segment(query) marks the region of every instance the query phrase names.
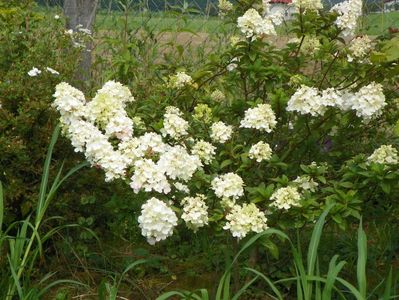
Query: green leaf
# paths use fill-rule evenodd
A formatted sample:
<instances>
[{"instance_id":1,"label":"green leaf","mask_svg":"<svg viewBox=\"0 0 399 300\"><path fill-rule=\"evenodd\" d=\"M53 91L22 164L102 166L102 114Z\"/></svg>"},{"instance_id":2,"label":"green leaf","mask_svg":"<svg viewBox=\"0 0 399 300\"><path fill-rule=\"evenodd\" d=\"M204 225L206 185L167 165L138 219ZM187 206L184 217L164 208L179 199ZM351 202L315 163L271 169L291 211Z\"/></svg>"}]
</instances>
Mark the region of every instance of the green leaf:
<instances>
[{"instance_id":1,"label":"green leaf","mask_svg":"<svg viewBox=\"0 0 399 300\"><path fill-rule=\"evenodd\" d=\"M390 184L385 182L381 182L380 185L380 186L384 192L384 193L389 194L390 194L391 190L391 186Z\"/></svg>"},{"instance_id":2,"label":"green leaf","mask_svg":"<svg viewBox=\"0 0 399 300\"><path fill-rule=\"evenodd\" d=\"M226 159L228 160L225 160L221 163L220 168L223 169L232 164L232 161L230 159Z\"/></svg>"},{"instance_id":3,"label":"green leaf","mask_svg":"<svg viewBox=\"0 0 399 300\"><path fill-rule=\"evenodd\" d=\"M363 298L366 298L367 286L366 272L367 254L367 238L365 233L362 227L362 219L361 219L358 231L358 250L357 271L357 276L359 291Z\"/></svg>"}]
</instances>

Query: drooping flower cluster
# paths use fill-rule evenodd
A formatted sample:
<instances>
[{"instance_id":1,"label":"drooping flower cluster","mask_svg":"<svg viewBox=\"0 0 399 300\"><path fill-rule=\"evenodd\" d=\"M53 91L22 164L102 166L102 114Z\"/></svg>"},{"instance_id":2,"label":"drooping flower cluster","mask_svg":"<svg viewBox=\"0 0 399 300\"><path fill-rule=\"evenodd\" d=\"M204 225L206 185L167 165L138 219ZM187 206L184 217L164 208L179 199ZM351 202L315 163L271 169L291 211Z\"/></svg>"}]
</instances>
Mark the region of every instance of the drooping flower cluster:
<instances>
[{"instance_id":1,"label":"drooping flower cluster","mask_svg":"<svg viewBox=\"0 0 399 300\"><path fill-rule=\"evenodd\" d=\"M192 77L184 72L178 72L174 75L170 76L168 84L169 87L179 89L183 88L187 86L194 86Z\"/></svg>"},{"instance_id":2,"label":"drooping flower cluster","mask_svg":"<svg viewBox=\"0 0 399 300\"><path fill-rule=\"evenodd\" d=\"M231 231L233 237L237 237L239 239L243 238L250 232L260 233L268 228L267 223L267 219L264 213L257 208L255 204L251 203L247 204L246 203L241 206L236 204L232 208L230 212L226 216L227 221L223 229Z\"/></svg>"},{"instance_id":3,"label":"drooping flower cluster","mask_svg":"<svg viewBox=\"0 0 399 300\"><path fill-rule=\"evenodd\" d=\"M183 208L183 212L181 217L185 222L188 228L192 229L195 232L200 228L208 224L208 207L205 202L206 198L203 194L198 194L194 197L187 197L183 198L182 202Z\"/></svg>"},{"instance_id":4,"label":"drooping flower cluster","mask_svg":"<svg viewBox=\"0 0 399 300\"><path fill-rule=\"evenodd\" d=\"M362 0L348 0L335 4L330 10L339 13L335 23L337 27L341 29L344 36L353 35L357 27L357 23L358 19L362 14Z\"/></svg>"},{"instance_id":5,"label":"drooping flower cluster","mask_svg":"<svg viewBox=\"0 0 399 300\"><path fill-rule=\"evenodd\" d=\"M395 165L399 163L399 158L397 149L395 148L391 145L382 145L377 149L367 158L367 162L370 163L374 163L391 165Z\"/></svg>"},{"instance_id":6,"label":"drooping flower cluster","mask_svg":"<svg viewBox=\"0 0 399 300\"><path fill-rule=\"evenodd\" d=\"M244 119L240 123L240 127L247 128L252 128L256 129L270 133L275 127L277 123L275 114L269 104L259 104L255 107L247 110L246 109Z\"/></svg>"},{"instance_id":7,"label":"drooping flower cluster","mask_svg":"<svg viewBox=\"0 0 399 300\"><path fill-rule=\"evenodd\" d=\"M210 164L213 159L214 159L216 147L211 144L210 143L203 140L198 140L194 145L191 150L192 154L196 155L200 158L203 163L207 165Z\"/></svg>"},{"instance_id":8,"label":"drooping flower cluster","mask_svg":"<svg viewBox=\"0 0 399 300\"><path fill-rule=\"evenodd\" d=\"M164 127L162 130L163 135L168 135L172 138L174 139L178 139L186 134L187 136L188 122L181 117L182 115L181 111L176 107L172 106L168 106L166 110L164 117L164 124L163 122Z\"/></svg>"},{"instance_id":9,"label":"drooping flower cluster","mask_svg":"<svg viewBox=\"0 0 399 300\"><path fill-rule=\"evenodd\" d=\"M309 114L313 116L323 115L328 107L335 107L345 111L351 109L356 110L356 115L365 119L369 119L373 116L378 115L386 104L384 95L382 89L382 85L373 82L368 85L361 87L358 92L354 93L347 91L341 92L332 88L329 88L321 92L316 88L303 85L293 94L288 102L286 109L288 111L295 111L301 114Z\"/></svg>"},{"instance_id":10,"label":"drooping flower cluster","mask_svg":"<svg viewBox=\"0 0 399 300\"><path fill-rule=\"evenodd\" d=\"M211 186L215 193L217 197L222 198L230 198L237 199L242 196L243 196L244 192L244 183L241 177L234 173L228 173L219 176L213 179L211 183Z\"/></svg>"},{"instance_id":11,"label":"drooping flower cluster","mask_svg":"<svg viewBox=\"0 0 399 300\"><path fill-rule=\"evenodd\" d=\"M271 158L272 154L272 150L269 144L262 141L261 141L256 144L252 145L249 151L249 158L254 159L258 162L260 162L264 160L268 160Z\"/></svg>"},{"instance_id":12,"label":"drooping flower cluster","mask_svg":"<svg viewBox=\"0 0 399 300\"><path fill-rule=\"evenodd\" d=\"M302 190L305 191L315 192L316 191L319 184L313 180L314 179L307 175L302 175L304 176L299 176L292 182L296 185Z\"/></svg>"},{"instance_id":13,"label":"drooping flower cluster","mask_svg":"<svg viewBox=\"0 0 399 300\"><path fill-rule=\"evenodd\" d=\"M348 52L347 58L348 62L357 61L361 63L368 62L368 56L372 50L374 46L372 40L366 35L362 36L360 36L353 39L350 43L348 48L349 54Z\"/></svg>"},{"instance_id":14,"label":"drooping flower cluster","mask_svg":"<svg viewBox=\"0 0 399 300\"><path fill-rule=\"evenodd\" d=\"M295 206L300 206L300 204L301 196L296 187L292 186L286 186L288 187L283 187L278 189L274 192L270 198L273 202L272 201L271 205L276 207L279 209L283 209L287 210L292 207Z\"/></svg>"},{"instance_id":15,"label":"drooping flower cluster","mask_svg":"<svg viewBox=\"0 0 399 300\"><path fill-rule=\"evenodd\" d=\"M59 111L61 115L60 119L64 133L67 135L75 149L76 152L83 152L86 158L92 165L99 166L105 171L106 181L111 181L114 179L124 177L126 168L129 160L124 156L118 150L114 150L112 144L108 141L108 137L101 132L92 122L86 120L96 119L89 114L88 106L82 93L78 90L65 83L61 83L56 87L55 98L53 105Z\"/></svg>"},{"instance_id":16,"label":"drooping flower cluster","mask_svg":"<svg viewBox=\"0 0 399 300\"><path fill-rule=\"evenodd\" d=\"M237 20L237 26L241 31L247 38L252 38L252 40L261 37L265 35L274 35L276 34L274 26L272 22L269 18L263 18L254 8L250 8L245 12L243 16L239 17Z\"/></svg>"},{"instance_id":17,"label":"drooping flower cluster","mask_svg":"<svg viewBox=\"0 0 399 300\"><path fill-rule=\"evenodd\" d=\"M226 124L220 121L219 122L213 123L211 127L211 132L210 136L214 142L224 143L231 138L231 137L233 130L232 126Z\"/></svg>"},{"instance_id":18,"label":"drooping flower cluster","mask_svg":"<svg viewBox=\"0 0 399 300\"><path fill-rule=\"evenodd\" d=\"M219 16L224 17L227 13L233 9L233 4L227 0L219 0L218 2Z\"/></svg>"},{"instance_id":19,"label":"drooping flower cluster","mask_svg":"<svg viewBox=\"0 0 399 300\"><path fill-rule=\"evenodd\" d=\"M190 155L185 148L179 145L173 146L165 144L159 134L149 132L137 137L133 137L132 121L127 115L125 108L127 103L135 100L127 88L118 83L112 81L107 83L97 93L93 100L87 103L82 93L64 82L56 87L54 106L60 111L63 130L72 143L76 152L83 152L90 164L103 168L107 182L117 178L126 178L126 171L129 167L133 167L130 185L136 194L142 189L148 192L153 191L166 194L171 191L171 184L168 180L177 180L188 181L202 164L200 158L196 155ZM163 132L175 138L187 133L188 123L180 117L181 113L176 107L170 107L166 110ZM119 138L119 143L115 146L115 140L109 141L111 137ZM125 117L130 122L117 122Z\"/></svg>"},{"instance_id":20,"label":"drooping flower cluster","mask_svg":"<svg viewBox=\"0 0 399 300\"><path fill-rule=\"evenodd\" d=\"M305 11L308 10L319 10L323 8L322 2L319 0L293 0L292 3L297 9L301 9Z\"/></svg>"},{"instance_id":21,"label":"drooping flower cluster","mask_svg":"<svg viewBox=\"0 0 399 300\"><path fill-rule=\"evenodd\" d=\"M173 234L173 230L177 223L177 217L173 210L169 207L162 201L158 199L153 197L143 204L141 208L141 214L138 219L139 225L140 226L142 235L147 238L148 243L152 245L159 241L164 240Z\"/></svg>"},{"instance_id":22,"label":"drooping flower cluster","mask_svg":"<svg viewBox=\"0 0 399 300\"><path fill-rule=\"evenodd\" d=\"M113 81L107 81L104 85L96 94L92 101L88 102L86 116L89 121L99 126L99 128L105 130L107 137L115 136L121 140L128 139L132 136L133 130L133 122L127 115L125 108L128 103L135 101L135 100L128 88L117 82Z\"/></svg>"}]
</instances>

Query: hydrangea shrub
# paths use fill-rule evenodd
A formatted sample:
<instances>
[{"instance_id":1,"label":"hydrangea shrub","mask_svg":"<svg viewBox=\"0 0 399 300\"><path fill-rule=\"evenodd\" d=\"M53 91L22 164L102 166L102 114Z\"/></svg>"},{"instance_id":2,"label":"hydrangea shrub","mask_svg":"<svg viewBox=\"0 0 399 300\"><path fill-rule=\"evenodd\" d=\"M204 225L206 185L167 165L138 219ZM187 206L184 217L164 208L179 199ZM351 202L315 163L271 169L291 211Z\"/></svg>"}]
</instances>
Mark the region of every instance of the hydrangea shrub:
<instances>
[{"instance_id":1,"label":"hydrangea shrub","mask_svg":"<svg viewBox=\"0 0 399 300\"><path fill-rule=\"evenodd\" d=\"M320 1L294 1L297 12L292 31L297 36L283 46L275 45L272 38L283 16L270 13L270 4L244 1L234 6L226 0L219 2L220 14L227 20L236 23L237 31L241 36L219 57L210 56L209 63L193 71L179 70L160 85L160 96L136 100L128 88L114 81L108 81L90 101L78 90L64 82L56 86L54 106L59 112L63 131L77 151L83 153L91 165L104 171L106 181L124 180L132 189L132 200L145 198L139 220L142 235L152 244L170 237L177 226L185 226L195 232L208 225L227 232L239 239L270 227L293 228L314 222L328 204L336 203L331 214L334 221L343 228L371 202L382 198L391 202L393 190L398 190L398 170L397 139L394 127L397 117L397 88L395 84L398 74L397 59L385 50L390 40L377 40L367 44L369 37L354 36L363 4L358 0L347 0L325 12Z\"/></svg>"}]
</instances>

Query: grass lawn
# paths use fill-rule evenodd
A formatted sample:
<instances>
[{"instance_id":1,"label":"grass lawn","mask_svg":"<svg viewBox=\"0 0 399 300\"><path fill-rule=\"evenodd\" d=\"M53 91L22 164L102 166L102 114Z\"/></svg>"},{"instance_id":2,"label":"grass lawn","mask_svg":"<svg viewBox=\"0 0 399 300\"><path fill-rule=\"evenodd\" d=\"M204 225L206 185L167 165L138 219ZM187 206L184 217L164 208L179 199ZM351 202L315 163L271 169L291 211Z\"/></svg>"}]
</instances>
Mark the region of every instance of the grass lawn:
<instances>
[{"instance_id":1,"label":"grass lawn","mask_svg":"<svg viewBox=\"0 0 399 300\"><path fill-rule=\"evenodd\" d=\"M166 31L175 32L179 30L181 31L202 32L211 34L222 33L232 29L232 24L231 26L224 24L220 18L216 17L198 17L194 16L186 17L177 15L157 14L148 15L138 14L136 15L128 15L128 25L130 29L134 29L145 26L149 29L158 32ZM111 30L115 28L121 28L124 24L125 19L123 15L119 13L113 13L109 14L99 13L96 17L96 24L99 30Z\"/></svg>"},{"instance_id":2,"label":"grass lawn","mask_svg":"<svg viewBox=\"0 0 399 300\"><path fill-rule=\"evenodd\" d=\"M211 17L195 16L183 17L183 16L160 13L154 13L150 15L146 14L130 14L128 17L128 27L133 30L145 26L149 29L156 32L160 32L164 31L175 32L180 29L181 31L200 32L211 34L216 34L228 32L234 28L233 24L226 25L220 18L212 16ZM372 13L364 17L361 21L362 32L371 35L377 35L385 33L389 27L399 27L399 12L390 12L388 13ZM99 30L112 30L124 26L124 16L120 13L114 12L109 14L101 12L97 14L96 25ZM283 28L277 32L286 32Z\"/></svg>"},{"instance_id":3,"label":"grass lawn","mask_svg":"<svg viewBox=\"0 0 399 300\"><path fill-rule=\"evenodd\" d=\"M372 13L368 15L364 18L364 25L363 25L366 33L370 35L378 35L382 33L385 33L388 28L390 27L394 27L398 28L399 26L399 11L395 11L397 12L381 13Z\"/></svg>"}]
</instances>

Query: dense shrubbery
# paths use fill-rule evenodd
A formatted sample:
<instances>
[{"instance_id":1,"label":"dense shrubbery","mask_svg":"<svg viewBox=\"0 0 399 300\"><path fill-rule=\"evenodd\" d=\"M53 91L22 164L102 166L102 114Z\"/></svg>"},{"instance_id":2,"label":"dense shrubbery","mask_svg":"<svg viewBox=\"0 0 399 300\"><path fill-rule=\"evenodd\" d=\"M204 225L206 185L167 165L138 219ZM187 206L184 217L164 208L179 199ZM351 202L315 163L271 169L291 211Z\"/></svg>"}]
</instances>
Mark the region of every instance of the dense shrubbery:
<instances>
[{"instance_id":1,"label":"dense shrubbery","mask_svg":"<svg viewBox=\"0 0 399 300\"><path fill-rule=\"evenodd\" d=\"M43 157L54 125L55 115L50 108L53 86L62 80L71 81L80 49L71 47L71 39L64 34L64 25L63 21L32 12L31 1L26 1L26 6L16 6L21 1L7 2L0 5L0 20L1 24L0 45L0 101L2 106L0 124L0 150L2 154L0 160L1 170L0 179L7 187L9 194L7 205L7 223L30 213L38 192L38 179L42 173ZM42 71L37 77L28 76L28 72L35 67ZM46 67L59 71L59 75L51 73ZM61 151L59 152L58 160L62 157Z\"/></svg>"},{"instance_id":2,"label":"dense shrubbery","mask_svg":"<svg viewBox=\"0 0 399 300\"><path fill-rule=\"evenodd\" d=\"M352 233L362 214L367 225L397 224L399 164L397 123L398 119L398 59L399 37L394 35L372 39L366 36L354 37L357 17L361 12L361 1L349 0L327 12L319 10L321 3L317 1L294 1L300 10L291 25L292 35L285 45L275 45L271 38L281 20L258 1L243 1L233 7L222 0L220 7L227 22L238 25L225 52L209 55L206 63L201 65L165 54L166 64L151 63L157 52L148 55L149 48L136 39L138 32L121 34L121 38L108 38L102 47L110 47L112 65L105 74L98 75L106 83L96 92L89 90L85 94L71 86L83 86L72 81L80 46L73 33L64 33L62 21L24 12L10 19L6 10L0 11L5 27L0 49L5 52L0 71L0 99L4 116L0 121L1 178L10 200L8 222L29 212L35 201L43 157L55 119L51 105L61 113L62 132L95 168L69 184L63 197L68 200L55 206L64 210L66 219L78 218L80 226L95 227L100 234L109 229L113 234L140 244L144 241L138 234L139 229L150 245L171 238L155 246L154 252L182 258L201 256L208 269L213 270L242 243L246 249L259 239L246 264L276 279L284 296L312 298L313 281L323 282L336 278L331 274L343 268L336 258L329 262L329 255L338 252L349 262L354 260L350 249L334 247L335 240L345 243L339 236ZM364 299L367 293L365 280L365 235L359 229L358 275L357 291L342 281L339 289L349 290L357 299ZM322 214L310 244L306 271L301 269L300 245L287 251L287 239L280 229L290 236L303 235L304 241ZM237 268L229 266L221 281L220 299L230 299L230 276L234 277L236 293L239 285L255 283L241 276ZM317 265L316 252L327 209L328 235L332 249L325 249ZM386 275L396 249L394 237L388 237L393 248L381 250L382 275ZM64 140L54 154L57 162L67 148L67 164L73 164L78 159ZM91 259L88 245L81 244L78 252ZM111 188L97 182L101 176L100 168ZM87 231L80 234L79 239L93 239L93 234ZM113 286L102 284L114 295L119 283ZM345 272L350 283L353 275L349 267ZM295 266L286 264L293 252ZM146 273L135 264L127 268ZM108 58L104 57L96 63L105 66ZM152 42L156 40L151 32L145 37ZM265 294L253 288L254 297ZM207 299L203 289L197 299ZM328 300L331 286L323 292ZM296 277L298 290L291 289ZM315 283L316 294L322 289Z\"/></svg>"}]
</instances>

